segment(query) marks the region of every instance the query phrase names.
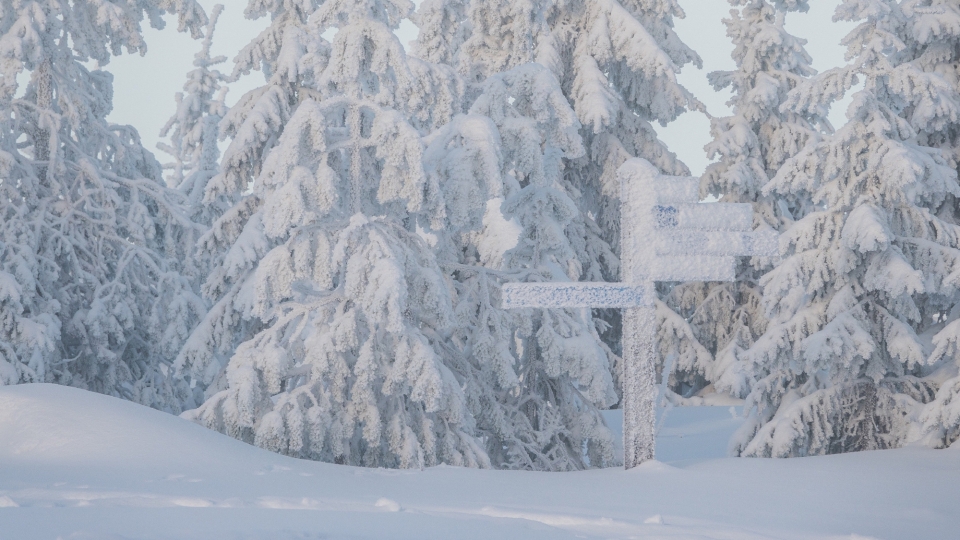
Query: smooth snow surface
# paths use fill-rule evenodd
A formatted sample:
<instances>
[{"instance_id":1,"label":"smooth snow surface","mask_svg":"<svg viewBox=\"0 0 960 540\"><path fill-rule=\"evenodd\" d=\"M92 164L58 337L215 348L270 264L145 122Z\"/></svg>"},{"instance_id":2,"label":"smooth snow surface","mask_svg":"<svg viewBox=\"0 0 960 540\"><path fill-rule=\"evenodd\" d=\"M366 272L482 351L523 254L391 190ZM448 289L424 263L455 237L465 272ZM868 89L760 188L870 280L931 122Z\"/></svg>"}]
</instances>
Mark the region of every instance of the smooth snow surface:
<instances>
[{"instance_id":1,"label":"smooth snow surface","mask_svg":"<svg viewBox=\"0 0 960 540\"><path fill-rule=\"evenodd\" d=\"M728 407L691 407L670 409L658 436L658 460L626 472L618 468L576 473L530 473L438 467L421 471L371 470L297 460L264 451L175 417L110 397L50 384L0 387L0 538L13 540L174 539L218 540L353 539L563 539L567 538L738 539L955 539L960 529L960 450L911 449L792 459L722 458L726 439L739 423ZM607 419L616 426L615 412Z\"/></svg>"}]
</instances>

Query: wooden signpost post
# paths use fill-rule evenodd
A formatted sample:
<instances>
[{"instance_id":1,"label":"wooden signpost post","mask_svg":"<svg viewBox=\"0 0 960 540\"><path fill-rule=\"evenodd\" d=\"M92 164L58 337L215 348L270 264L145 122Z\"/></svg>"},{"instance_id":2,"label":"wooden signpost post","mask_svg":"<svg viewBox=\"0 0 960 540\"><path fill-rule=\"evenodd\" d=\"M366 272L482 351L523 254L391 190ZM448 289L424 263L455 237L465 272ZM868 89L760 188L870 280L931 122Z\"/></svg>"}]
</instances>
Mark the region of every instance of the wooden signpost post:
<instances>
[{"instance_id":1,"label":"wooden signpost post","mask_svg":"<svg viewBox=\"0 0 960 540\"><path fill-rule=\"evenodd\" d=\"M737 256L775 256L778 252L778 238L774 231L752 233L753 215L751 204L699 203L699 179L694 177L674 177L661 175L649 162L638 158L627 161L618 171L621 187L621 283L552 282L548 283L514 283L503 286L502 302L503 308L623 308L623 431L624 465L628 469L654 457L656 382L655 370L657 337L654 284L658 281L734 281Z\"/></svg>"}]
</instances>

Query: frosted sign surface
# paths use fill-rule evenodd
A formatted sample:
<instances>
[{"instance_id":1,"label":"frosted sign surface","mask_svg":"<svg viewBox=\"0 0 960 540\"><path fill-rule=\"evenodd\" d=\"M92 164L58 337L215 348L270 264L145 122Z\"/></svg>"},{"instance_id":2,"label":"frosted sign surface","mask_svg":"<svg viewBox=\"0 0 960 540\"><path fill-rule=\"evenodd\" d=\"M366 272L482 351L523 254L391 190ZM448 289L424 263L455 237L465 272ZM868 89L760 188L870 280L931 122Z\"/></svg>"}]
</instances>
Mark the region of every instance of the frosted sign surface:
<instances>
[{"instance_id":1,"label":"frosted sign surface","mask_svg":"<svg viewBox=\"0 0 960 540\"><path fill-rule=\"evenodd\" d=\"M506 284L502 289L502 307L507 308L618 308L652 306L654 299L653 291L642 285L636 285L609 283L560 282L561 283L520 283Z\"/></svg>"}]
</instances>

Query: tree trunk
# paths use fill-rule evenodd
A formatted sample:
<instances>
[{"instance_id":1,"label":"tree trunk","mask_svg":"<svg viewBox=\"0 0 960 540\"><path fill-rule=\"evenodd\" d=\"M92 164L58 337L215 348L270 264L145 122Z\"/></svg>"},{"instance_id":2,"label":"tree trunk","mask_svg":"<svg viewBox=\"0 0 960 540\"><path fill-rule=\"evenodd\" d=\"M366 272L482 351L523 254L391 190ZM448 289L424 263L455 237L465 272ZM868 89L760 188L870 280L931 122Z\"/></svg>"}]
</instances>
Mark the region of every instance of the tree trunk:
<instances>
[{"instance_id":1,"label":"tree trunk","mask_svg":"<svg viewBox=\"0 0 960 540\"><path fill-rule=\"evenodd\" d=\"M51 69L51 63L48 58L37 68L36 92L37 108L42 112L51 109L53 98L53 89ZM47 181L47 174L50 158L50 144L51 134L48 129L39 126L34 142L34 151L35 159L38 163L38 174L41 184L45 185Z\"/></svg>"}]
</instances>

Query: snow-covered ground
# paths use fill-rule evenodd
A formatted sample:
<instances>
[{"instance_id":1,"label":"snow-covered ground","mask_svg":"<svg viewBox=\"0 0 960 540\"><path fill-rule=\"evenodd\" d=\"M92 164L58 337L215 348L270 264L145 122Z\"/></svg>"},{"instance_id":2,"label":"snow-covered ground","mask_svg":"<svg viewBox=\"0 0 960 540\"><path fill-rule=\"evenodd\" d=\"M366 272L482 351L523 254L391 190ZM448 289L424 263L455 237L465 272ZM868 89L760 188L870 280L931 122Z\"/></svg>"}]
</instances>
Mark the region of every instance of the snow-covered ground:
<instances>
[{"instance_id":1,"label":"snow-covered ground","mask_svg":"<svg viewBox=\"0 0 960 540\"><path fill-rule=\"evenodd\" d=\"M0 386L0 536L3 540L106 539L491 539L640 538L663 539L960 539L960 448L938 451L920 448L785 460L724 458L725 440L738 424L728 407L689 407L670 410L658 440L659 460L630 471L612 469L572 473L530 473L437 467L421 471L372 470L303 461L272 454L165 414L113 398L53 385Z\"/></svg>"}]
</instances>

